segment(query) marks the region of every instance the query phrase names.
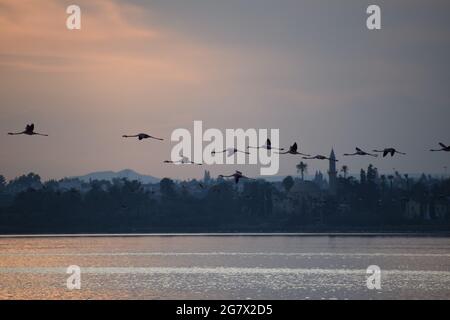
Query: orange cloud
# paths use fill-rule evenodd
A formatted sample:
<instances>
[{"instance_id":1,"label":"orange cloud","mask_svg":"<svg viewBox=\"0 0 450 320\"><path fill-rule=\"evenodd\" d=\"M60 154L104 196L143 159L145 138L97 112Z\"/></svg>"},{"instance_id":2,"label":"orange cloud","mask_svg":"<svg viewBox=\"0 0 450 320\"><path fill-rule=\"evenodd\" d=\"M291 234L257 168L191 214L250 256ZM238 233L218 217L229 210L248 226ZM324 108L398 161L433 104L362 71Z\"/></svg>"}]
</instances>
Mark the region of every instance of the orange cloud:
<instances>
[{"instance_id":1,"label":"orange cloud","mask_svg":"<svg viewBox=\"0 0 450 320\"><path fill-rule=\"evenodd\" d=\"M68 16L64 3L56 0L25 1L0 0L0 67L17 68L35 72L81 72L114 74L118 76L123 72L135 71L139 75L152 75L156 80L199 81L200 73L193 62L205 60L205 52L183 40L175 34L141 24L133 23L135 21L144 21L150 13L142 11L132 5L108 0L81 0L76 2L81 8L82 30L67 30L65 23Z\"/></svg>"}]
</instances>

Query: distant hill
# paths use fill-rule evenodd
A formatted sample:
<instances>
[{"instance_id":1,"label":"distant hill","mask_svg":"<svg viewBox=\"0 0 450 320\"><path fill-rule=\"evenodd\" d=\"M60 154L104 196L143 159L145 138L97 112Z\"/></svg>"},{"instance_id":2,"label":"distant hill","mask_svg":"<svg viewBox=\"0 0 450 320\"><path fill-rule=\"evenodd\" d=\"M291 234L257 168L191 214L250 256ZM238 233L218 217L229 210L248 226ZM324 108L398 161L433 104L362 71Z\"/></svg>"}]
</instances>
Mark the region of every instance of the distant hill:
<instances>
[{"instance_id":1,"label":"distant hill","mask_svg":"<svg viewBox=\"0 0 450 320\"><path fill-rule=\"evenodd\" d=\"M145 175L141 174L129 169L126 169L118 172L110 171L103 171L90 173L86 175L82 176L74 177L86 182L89 182L89 180L107 180L111 181L115 178L126 178L129 180L137 180L144 184L153 183L159 183L160 179L149 175Z\"/></svg>"}]
</instances>

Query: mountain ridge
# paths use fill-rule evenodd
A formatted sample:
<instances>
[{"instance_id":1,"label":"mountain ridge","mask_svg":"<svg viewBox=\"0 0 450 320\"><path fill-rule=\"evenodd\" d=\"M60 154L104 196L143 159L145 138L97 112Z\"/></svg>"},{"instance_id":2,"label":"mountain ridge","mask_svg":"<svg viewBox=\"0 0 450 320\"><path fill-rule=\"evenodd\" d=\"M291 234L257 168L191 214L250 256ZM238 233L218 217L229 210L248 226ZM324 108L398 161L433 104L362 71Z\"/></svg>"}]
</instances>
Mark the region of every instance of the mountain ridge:
<instances>
[{"instance_id":1,"label":"mountain ridge","mask_svg":"<svg viewBox=\"0 0 450 320\"><path fill-rule=\"evenodd\" d=\"M130 169L124 169L119 171L111 171L113 170L105 171L97 171L89 173L85 175L77 176L71 178L77 178L83 181L88 182L91 180L106 180L111 181L116 178L122 179L125 178L129 180L137 180L145 184L152 183L158 183L161 179L150 175L146 175L142 174Z\"/></svg>"}]
</instances>

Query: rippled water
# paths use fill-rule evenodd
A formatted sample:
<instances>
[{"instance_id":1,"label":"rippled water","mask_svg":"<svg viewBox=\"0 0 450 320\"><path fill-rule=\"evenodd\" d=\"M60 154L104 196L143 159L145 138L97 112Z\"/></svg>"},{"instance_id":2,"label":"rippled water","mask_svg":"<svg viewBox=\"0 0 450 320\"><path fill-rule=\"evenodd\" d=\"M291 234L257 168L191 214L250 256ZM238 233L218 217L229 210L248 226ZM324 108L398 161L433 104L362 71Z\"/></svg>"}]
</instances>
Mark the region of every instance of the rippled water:
<instances>
[{"instance_id":1,"label":"rippled water","mask_svg":"<svg viewBox=\"0 0 450 320\"><path fill-rule=\"evenodd\" d=\"M99 237L13 238L0 238L0 299L450 299L450 238L426 237L304 236L177 236ZM66 267L77 264L81 269L81 289L70 291L66 285ZM381 267L381 290L368 290L366 283L367 277L366 270L371 264Z\"/></svg>"}]
</instances>

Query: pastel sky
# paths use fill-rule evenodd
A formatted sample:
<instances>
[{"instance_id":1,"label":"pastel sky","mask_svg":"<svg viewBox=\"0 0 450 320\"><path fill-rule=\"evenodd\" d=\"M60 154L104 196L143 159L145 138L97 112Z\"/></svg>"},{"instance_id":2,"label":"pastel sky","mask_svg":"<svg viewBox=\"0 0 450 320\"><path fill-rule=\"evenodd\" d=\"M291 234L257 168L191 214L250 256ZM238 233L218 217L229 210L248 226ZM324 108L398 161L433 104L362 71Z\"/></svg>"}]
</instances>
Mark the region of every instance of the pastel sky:
<instances>
[{"instance_id":1,"label":"pastel sky","mask_svg":"<svg viewBox=\"0 0 450 320\"><path fill-rule=\"evenodd\" d=\"M450 162L449 154L427 152L439 142L450 143L449 125L450 113L450 1L425 1L407 0L385 1L338 0L151 0L118 1L108 0L0 0L0 173L9 178L32 171L46 178L60 178L101 170L133 169L141 173L178 178L201 177L205 168L215 175L240 169L252 177L259 174L259 166L176 167L164 165L174 144L169 141L173 129L181 128L192 129L194 120L202 120L207 128L279 128L282 146L298 142L303 151L313 154L328 154L333 146L341 164L349 165L352 174L371 163L386 173L395 168L403 172L441 172ZM341 154L354 151L355 145L368 150L391 146L408 153L405 157L389 159L347 158ZM382 31L369 31L366 27L366 7L376 3L382 8ZM77 31L66 30L66 6L78 4L82 11L82 29ZM37 131L48 133L50 137L7 136L6 132L22 130L26 123L35 122ZM165 142L124 140L121 134L145 132L166 138ZM292 156L281 158L279 175L296 174L295 165L302 159ZM308 161L310 174L319 169L326 172L327 162Z\"/></svg>"}]
</instances>

